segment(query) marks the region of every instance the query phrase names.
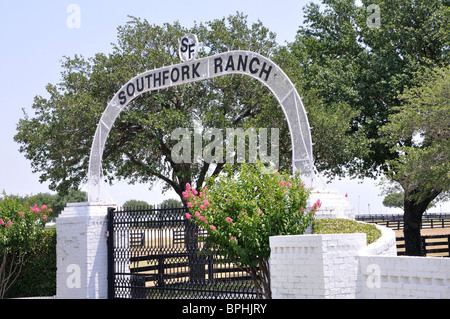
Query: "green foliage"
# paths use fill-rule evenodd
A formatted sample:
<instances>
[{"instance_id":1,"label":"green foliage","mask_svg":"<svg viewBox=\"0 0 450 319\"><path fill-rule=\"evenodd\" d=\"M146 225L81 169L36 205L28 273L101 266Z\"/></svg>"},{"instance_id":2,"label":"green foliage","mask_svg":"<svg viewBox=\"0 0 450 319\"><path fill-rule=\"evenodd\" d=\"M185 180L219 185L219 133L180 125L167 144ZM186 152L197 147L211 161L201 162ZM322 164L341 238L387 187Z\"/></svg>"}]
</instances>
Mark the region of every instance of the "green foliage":
<instances>
[{"instance_id":1,"label":"green foliage","mask_svg":"<svg viewBox=\"0 0 450 319\"><path fill-rule=\"evenodd\" d=\"M269 236L302 234L312 220L314 211L306 211L309 193L297 174L293 176L283 173L268 174L264 172L262 164L255 165L242 164L235 176L230 166L226 166L223 173L214 179L208 180L206 187L196 195L197 191L188 185L185 192L188 207L192 216L191 220L206 230L209 234L205 239L208 243L218 245L227 256L232 258L238 255L239 261L243 265L257 265L261 258L268 259L270 254L269 241Z\"/></svg>"},{"instance_id":2,"label":"green foliage","mask_svg":"<svg viewBox=\"0 0 450 319\"><path fill-rule=\"evenodd\" d=\"M437 197L440 193L441 198L445 197L450 190L450 73L450 67L446 66L425 72L417 77L421 84L407 89L400 97L403 104L393 110L397 111L389 117L389 121L382 129L384 141L398 156L388 162L391 168L389 178L399 183L412 200L419 202L431 196Z\"/></svg>"},{"instance_id":3,"label":"green foliage","mask_svg":"<svg viewBox=\"0 0 450 319\"><path fill-rule=\"evenodd\" d=\"M31 205L36 205L40 207L45 204L52 210L49 214L48 217L49 220L54 220L64 209L68 203L87 202L87 192L74 189L69 189L66 195L57 194L43 193L39 193L35 195L26 196L22 198L22 202L27 203Z\"/></svg>"},{"instance_id":4,"label":"green foliage","mask_svg":"<svg viewBox=\"0 0 450 319\"><path fill-rule=\"evenodd\" d=\"M370 244L374 242L381 237L381 231L374 225L369 224L346 219L328 218L323 218L319 219L315 219L312 224L312 234L326 234L349 233L366 233L366 243Z\"/></svg>"},{"instance_id":5,"label":"green foliage","mask_svg":"<svg viewBox=\"0 0 450 319\"><path fill-rule=\"evenodd\" d=\"M385 207L402 208L404 207L404 193L400 192L394 192L396 193L391 193L386 195L382 202L382 203Z\"/></svg>"},{"instance_id":6,"label":"green foliage","mask_svg":"<svg viewBox=\"0 0 450 319\"><path fill-rule=\"evenodd\" d=\"M309 85L310 77L304 77L309 72L309 67L303 65L303 61L299 58L296 43L292 43L285 47L279 48L275 54L273 59L286 73L295 84L302 99L303 104L308 114L308 119L311 129L311 138L314 143L313 154L316 168L323 174L329 177L337 175L343 175L347 172L355 172L361 170L361 163L360 159L368 156L370 151L369 142L363 131L355 129L355 120L361 112L353 107L350 103L342 99L328 100L318 88ZM267 118L278 122L279 116L273 116L279 109L270 109L267 114ZM281 125L280 130L280 135L289 136L289 130L281 131L285 126ZM280 142L284 148L283 142L290 146L290 141L283 138Z\"/></svg>"},{"instance_id":7,"label":"green foliage","mask_svg":"<svg viewBox=\"0 0 450 319\"><path fill-rule=\"evenodd\" d=\"M385 163L396 156L380 138L380 129L388 120L389 116L400 103L398 96L405 88L418 84L414 74L435 66L446 65L450 62L449 47L450 8L446 2L441 0L416 1L410 0L362 0L362 6L358 6L354 0L323 0L320 4L310 3L304 9L304 25L300 27L295 41L288 46L296 60L298 88L302 91L315 92L325 106L325 114L333 115L348 107L352 110L347 119L343 118L342 126L347 128L344 134L362 142L361 147L354 146L354 158L344 156L340 157L346 161L341 167L343 172L370 177L389 169ZM366 21L372 12L367 12L367 8L370 4L379 6L381 18L379 28L374 28ZM333 165L328 168L325 162L324 169L332 169ZM333 173L340 172L335 169Z\"/></svg>"},{"instance_id":8,"label":"green foliage","mask_svg":"<svg viewBox=\"0 0 450 319\"><path fill-rule=\"evenodd\" d=\"M30 246L41 237L49 212L49 208L43 204L40 208L36 205L32 207L26 205L20 202L18 198L14 196L10 196L3 192L3 196L0 200L0 251L9 251L13 249L25 249Z\"/></svg>"},{"instance_id":9,"label":"green foliage","mask_svg":"<svg viewBox=\"0 0 450 319\"><path fill-rule=\"evenodd\" d=\"M22 204L17 196L9 196L3 191L3 196L0 200L0 298L2 298L11 285L17 278L31 248L42 239L47 218L50 209L44 205L40 207L36 205L32 207Z\"/></svg>"},{"instance_id":10,"label":"green foliage","mask_svg":"<svg viewBox=\"0 0 450 319\"><path fill-rule=\"evenodd\" d=\"M6 298L30 297L41 296L52 296L56 295L56 228L45 230L42 240L36 242L31 248L28 254L29 255L18 278L5 295Z\"/></svg>"},{"instance_id":11,"label":"green foliage","mask_svg":"<svg viewBox=\"0 0 450 319\"><path fill-rule=\"evenodd\" d=\"M179 200L173 199L164 199L160 204L161 207L179 207L179 208L183 207L183 203Z\"/></svg>"},{"instance_id":12,"label":"green foliage","mask_svg":"<svg viewBox=\"0 0 450 319\"><path fill-rule=\"evenodd\" d=\"M311 223L316 209L320 206L320 202L315 203L311 209L307 210L307 199L309 195L309 190L305 188L298 174L290 175L286 173L269 173L262 163L256 165L242 164L235 175L230 166L226 166L221 174L213 179L209 179L205 188L199 191L187 184L182 196L186 201L190 212L185 216L198 226L206 230L207 236L201 238L208 246L218 247L225 256L234 260L243 268L250 267L255 273L258 265L261 280L267 294L270 289L268 262L270 255L269 236L302 234Z\"/></svg>"},{"instance_id":13,"label":"green foliage","mask_svg":"<svg viewBox=\"0 0 450 319\"><path fill-rule=\"evenodd\" d=\"M132 199L133 200L128 200L122 205L124 209L131 209L139 207L144 208L148 208L153 206L149 204L145 201L140 200L136 200Z\"/></svg>"}]
</instances>

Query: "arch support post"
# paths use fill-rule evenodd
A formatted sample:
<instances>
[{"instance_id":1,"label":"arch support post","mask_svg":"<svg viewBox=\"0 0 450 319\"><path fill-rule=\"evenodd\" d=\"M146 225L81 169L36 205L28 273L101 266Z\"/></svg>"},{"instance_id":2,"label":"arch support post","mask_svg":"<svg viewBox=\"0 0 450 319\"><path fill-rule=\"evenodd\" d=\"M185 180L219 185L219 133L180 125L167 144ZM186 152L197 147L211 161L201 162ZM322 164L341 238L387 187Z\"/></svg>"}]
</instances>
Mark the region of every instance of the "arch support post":
<instances>
[{"instance_id":1,"label":"arch support post","mask_svg":"<svg viewBox=\"0 0 450 319\"><path fill-rule=\"evenodd\" d=\"M57 282L56 299L106 299L108 296L108 282L107 273L108 267L107 232L107 211L108 207L115 207L115 204L102 204L96 203L85 202L81 203L69 203L56 220L57 242Z\"/></svg>"}]
</instances>

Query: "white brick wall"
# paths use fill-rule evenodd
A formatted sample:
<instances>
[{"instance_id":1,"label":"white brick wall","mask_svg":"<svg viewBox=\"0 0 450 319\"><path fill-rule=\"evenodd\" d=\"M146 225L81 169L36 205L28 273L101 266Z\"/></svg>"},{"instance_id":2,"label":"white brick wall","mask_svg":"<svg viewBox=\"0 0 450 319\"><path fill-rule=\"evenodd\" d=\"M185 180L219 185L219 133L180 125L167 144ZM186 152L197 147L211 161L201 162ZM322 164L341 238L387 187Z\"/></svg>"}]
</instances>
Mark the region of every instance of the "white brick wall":
<instances>
[{"instance_id":1,"label":"white brick wall","mask_svg":"<svg viewBox=\"0 0 450 319\"><path fill-rule=\"evenodd\" d=\"M357 298L409 299L407 298L422 299L428 298L437 299L446 299L450 298L450 258L428 257L411 257L403 256L399 257L385 256L360 256L360 291Z\"/></svg>"},{"instance_id":2,"label":"white brick wall","mask_svg":"<svg viewBox=\"0 0 450 319\"><path fill-rule=\"evenodd\" d=\"M450 298L450 258L412 257L396 257L395 236L394 232L381 226L382 236L376 243L366 246L366 234L299 235L295 236L275 236L270 238L271 256L269 260L271 275L272 298L381 298L385 299L404 298ZM106 226L107 208L116 205L83 203L68 205L56 221L57 237L57 298L107 298L107 261Z\"/></svg>"},{"instance_id":3,"label":"white brick wall","mask_svg":"<svg viewBox=\"0 0 450 319\"><path fill-rule=\"evenodd\" d=\"M321 235L322 239L323 259L325 279L325 298L355 298L358 260L358 255L355 253L365 246L366 238L365 234L349 234L350 236L342 234L335 234L331 235Z\"/></svg>"},{"instance_id":4,"label":"white brick wall","mask_svg":"<svg viewBox=\"0 0 450 319\"><path fill-rule=\"evenodd\" d=\"M276 236L270 238L271 255L270 261L272 295L274 299L301 298L354 298L358 299L373 298L393 299L398 298L434 298L438 299L450 298L450 258L428 257L412 257L396 256L394 232L382 226L382 236L377 242L367 246L365 234L300 235L296 236Z\"/></svg>"}]
</instances>

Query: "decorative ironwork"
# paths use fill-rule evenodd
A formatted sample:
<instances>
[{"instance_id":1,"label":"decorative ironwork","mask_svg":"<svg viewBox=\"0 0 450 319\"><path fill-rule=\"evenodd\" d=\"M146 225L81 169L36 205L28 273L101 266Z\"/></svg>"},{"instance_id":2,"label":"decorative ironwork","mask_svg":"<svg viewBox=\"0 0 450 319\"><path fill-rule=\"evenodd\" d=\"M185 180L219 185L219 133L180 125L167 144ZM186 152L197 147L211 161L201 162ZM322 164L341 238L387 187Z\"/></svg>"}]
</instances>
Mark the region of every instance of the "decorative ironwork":
<instances>
[{"instance_id":1,"label":"decorative ironwork","mask_svg":"<svg viewBox=\"0 0 450 319\"><path fill-rule=\"evenodd\" d=\"M233 74L238 74L251 77L263 83L275 96L284 112L291 135L293 170L301 173L302 179L308 187L312 186L314 175L314 167L310 129L308 118L300 97L295 87L283 70L268 58L254 52L237 50L222 53L148 71L144 72L129 80L111 99L103 113L99 122L94 136L90 153L88 172L88 194L89 202L101 202L100 189L102 181L102 159L104 150L109 133L116 119L129 103L137 97L147 92Z\"/></svg>"},{"instance_id":2,"label":"decorative ironwork","mask_svg":"<svg viewBox=\"0 0 450 319\"><path fill-rule=\"evenodd\" d=\"M108 232L109 268L108 272L109 288L109 298L157 299L186 298L192 299L201 298L219 298L224 299L241 298L256 298L256 292L253 287L253 283L248 273L223 257L219 251L214 251L204 246L203 242L198 241L198 235L203 232L185 218L186 208L140 208L125 210L117 210L110 208L108 212L109 226Z\"/></svg>"}]
</instances>

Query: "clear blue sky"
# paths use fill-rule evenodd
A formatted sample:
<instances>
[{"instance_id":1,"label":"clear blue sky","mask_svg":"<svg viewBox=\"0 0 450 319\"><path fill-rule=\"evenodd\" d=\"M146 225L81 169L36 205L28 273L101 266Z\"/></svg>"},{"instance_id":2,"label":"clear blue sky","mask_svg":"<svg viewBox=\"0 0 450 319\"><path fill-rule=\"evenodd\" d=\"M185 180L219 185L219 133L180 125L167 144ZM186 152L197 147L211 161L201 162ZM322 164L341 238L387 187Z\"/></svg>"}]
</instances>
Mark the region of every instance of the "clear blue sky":
<instances>
[{"instance_id":1,"label":"clear blue sky","mask_svg":"<svg viewBox=\"0 0 450 319\"><path fill-rule=\"evenodd\" d=\"M272 31L277 34L277 41L281 44L294 41L297 30L302 23L302 7L310 1L302 0L246 0L210 1L202 0L180 1L151 1L138 0L116 1L59 1L42 0L38 1L1 1L0 6L0 89L1 124L0 135L0 191L4 190L9 194L32 194L49 191L46 184L39 184L39 174L33 174L29 163L18 150L19 146L13 140L19 119L23 117L23 108L32 116L31 107L34 97L38 95L46 96L45 86L49 83L57 83L60 79L60 61L63 56L72 56L77 54L89 57L99 52L108 53L111 49L111 43L116 41L116 29L127 22L130 15L146 19L153 24L178 21L186 27L194 26L194 22L208 21L239 12L246 14L250 23L259 20ZM336 188L343 194L348 193L350 202L362 212L371 212L400 213L400 210L388 210L381 205L380 190L370 182L358 184L356 180L333 183L330 187ZM161 202L163 198L157 186L155 191L150 192L147 186L130 187L121 183L107 190L113 200L120 205L127 199L141 199L153 204ZM67 24L68 19L73 12L66 12L70 4L76 4L80 10L80 28L69 28ZM165 198L177 197L168 193Z\"/></svg>"}]
</instances>

